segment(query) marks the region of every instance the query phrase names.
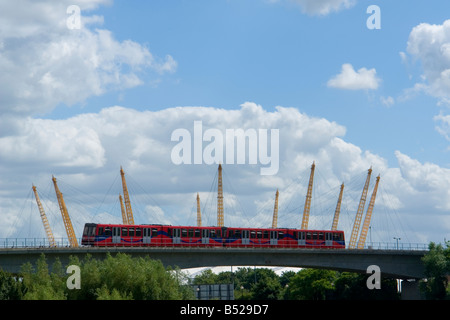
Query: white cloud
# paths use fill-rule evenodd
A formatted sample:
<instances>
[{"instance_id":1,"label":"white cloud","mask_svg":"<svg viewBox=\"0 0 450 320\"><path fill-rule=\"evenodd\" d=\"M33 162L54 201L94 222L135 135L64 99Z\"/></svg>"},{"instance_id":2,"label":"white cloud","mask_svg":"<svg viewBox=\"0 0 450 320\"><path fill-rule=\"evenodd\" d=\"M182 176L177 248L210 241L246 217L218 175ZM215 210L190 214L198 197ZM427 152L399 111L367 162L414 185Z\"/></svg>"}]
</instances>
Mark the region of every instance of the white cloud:
<instances>
[{"instance_id":1,"label":"white cloud","mask_svg":"<svg viewBox=\"0 0 450 320\"><path fill-rule=\"evenodd\" d=\"M396 156L399 162L400 169L403 177L413 189L416 196L420 198L422 202L421 206L425 208L428 207L446 211L450 210L450 169L440 167L436 164L428 163L421 164L418 160L412 159L408 156L397 151ZM415 202L418 200L416 197Z\"/></svg>"},{"instance_id":2,"label":"white cloud","mask_svg":"<svg viewBox=\"0 0 450 320\"><path fill-rule=\"evenodd\" d=\"M109 90L125 89L142 84L141 71L152 70L158 74L175 71L177 63L169 54L163 59L155 58L147 48L131 40L117 41L110 31L93 26L103 23L103 17L93 15L89 16L89 11L110 2L105 0L89 1L78 1L81 11L81 29L70 30L65 23L69 16L66 12L67 7L73 3L69 0L63 1L27 1L23 0L18 3L0 2L0 9L0 91L0 114L36 114L48 112L61 103L69 105L82 102L88 97L100 95Z\"/></svg>"},{"instance_id":3,"label":"white cloud","mask_svg":"<svg viewBox=\"0 0 450 320\"><path fill-rule=\"evenodd\" d=\"M445 115L442 113L434 117L434 121L437 122L441 123L440 124L436 126L436 130L449 141L450 141L450 115Z\"/></svg>"},{"instance_id":4,"label":"white cloud","mask_svg":"<svg viewBox=\"0 0 450 320\"><path fill-rule=\"evenodd\" d=\"M386 97L382 96L381 95L380 100L382 103L384 105L388 107L389 107L395 104L395 101L393 97L390 96Z\"/></svg>"},{"instance_id":5,"label":"white cloud","mask_svg":"<svg viewBox=\"0 0 450 320\"><path fill-rule=\"evenodd\" d=\"M342 65L341 73L331 78L327 83L328 87L350 90L365 90L370 89L372 90L377 89L381 80L376 76L376 69L371 69L361 68L356 72L351 64L346 63Z\"/></svg>"},{"instance_id":6,"label":"white cloud","mask_svg":"<svg viewBox=\"0 0 450 320\"><path fill-rule=\"evenodd\" d=\"M105 162L104 151L101 142L95 129L79 121L76 118L63 121L43 119L33 119L29 118L18 125L23 133L19 136L15 136L11 135L0 138L0 143L2 151L0 157L3 164L21 163L23 165L30 166L40 163L46 163L46 165L56 167L60 166L69 167L101 167Z\"/></svg>"},{"instance_id":7,"label":"white cloud","mask_svg":"<svg viewBox=\"0 0 450 320\"><path fill-rule=\"evenodd\" d=\"M290 0L301 6L303 12L312 15L327 15L332 12L337 12L341 10L351 8L356 4L356 0Z\"/></svg>"},{"instance_id":8,"label":"white cloud","mask_svg":"<svg viewBox=\"0 0 450 320\"><path fill-rule=\"evenodd\" d=\"M421 68L421 73L419 81L411 88L405 90L401 98L408 99L419 93L425 93L438 99L438 105L450 106L450 20L446 20L441 24L436 24L422 23L414 27L411 31L409 36L406 50L408 55L402 54L402 61L408 61L408 66L417 61ZM445 115L445 110L442 110L440 114L434 117L437 132L450 141L450 135L448 115Z\"/></svg>"},{"instance_id":9,"label":"white cloud","mask_svg":"<svg viewBox=\"0 0 450 320\"><path fill-rule=\"evenodd\" d=\"M407 52L411 57L413 61L419 61L423 72L421 79L420 87L424 89L429 94L439 99L443 103L448 103L450 99L449 91L450 87L450 20L446 20L443 24L439 25L434 24L422 23L413 28L409 36L407 47ZM404 53L402 57L403 62L407 59Z\"/></svg>"},{"instance_id":10,"label":"white cloud","mask_svg":"<svg viewBox=\"0 0 450 320\"><path fill-rule=\"evenodd\" d=\"M277 128L280 132L280 168L276 176L261 176L258 165L224 165L224 178L227 207L224 224L264 226L271 223L272 204L266 211L259 211L262 204L272 203L276 188L280 189L279 225L300 226L310 166L314 160L316 165L315 193L312 209L310 227L329 228L341 182L346 185L341 227L349 234L367 170L371 165L374 171L373 176L381 174L380 190L375 209L374 223L380 230L397 215L404 224L413 225L413 232L408 232L411 239L414 235L438 241L449 231L443 223L436 230L424 229L415 219L426 211L428 220L440 221L450 207L450 170L431 164L423 164L397 151L398 167L388 167L387 160L344 140L346 128L323 118L310 117L293 108L278 107L271 113L253 102L245 102L239 109L229 110L210 107L179 107L153 111L139 111L117 106L104 109L97 113L78 115L68 119L56 120L31 119L17 125L19 130L0 140L0 162L6 165L1 167L0 194L0 238L15 225L22 226L19 230L30 230L23 226L27 219L18 222L10 217L20 217L26 193L33 183L40 189L48 189L52 173L57 177L71 214L77 221L77 229L81 232L83 223L100 219L107 221L121 221L117 195L121 192L119 169L122 164L126 172L136 214L135 223L150 223L156 221L167 223L195 224L195 194L200 191L205 224L215 224L214 187L213 182L217 169L216 165L174 165L171 160L171 149L177 144L169 139L176 128L184 128L192 133L194 121L201 120L205 128L215 128L223 132L231 128ZM54 202L54 191L43 193ZM401 225L390 226L397 231ZM392 241L387 238L373 241ZM209 143L204 141L203 148Z\"/></svg>"}]
</instances>

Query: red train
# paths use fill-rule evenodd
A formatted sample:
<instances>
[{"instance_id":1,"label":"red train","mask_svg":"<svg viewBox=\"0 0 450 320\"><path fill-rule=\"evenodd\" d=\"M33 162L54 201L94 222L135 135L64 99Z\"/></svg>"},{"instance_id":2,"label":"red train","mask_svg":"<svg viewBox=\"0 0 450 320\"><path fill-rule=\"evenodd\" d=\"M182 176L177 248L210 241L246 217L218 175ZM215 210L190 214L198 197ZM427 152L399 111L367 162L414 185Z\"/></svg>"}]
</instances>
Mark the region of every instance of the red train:
<instances>
[{"instance_id":1,"label":"red train","mask_svg":"<svg viewBox=\"0 0 450 320\"><path fill-rule=\"evenodd\" d=\"M214 227L178 226L162 225L136 225L102 224L87 223L84 228L81 245L90 246L161 246L184 247L253 247L288 248L345 248L344 231L319 230L303 230L283 228L248 228Z\"/></svg>"}]
</instances>

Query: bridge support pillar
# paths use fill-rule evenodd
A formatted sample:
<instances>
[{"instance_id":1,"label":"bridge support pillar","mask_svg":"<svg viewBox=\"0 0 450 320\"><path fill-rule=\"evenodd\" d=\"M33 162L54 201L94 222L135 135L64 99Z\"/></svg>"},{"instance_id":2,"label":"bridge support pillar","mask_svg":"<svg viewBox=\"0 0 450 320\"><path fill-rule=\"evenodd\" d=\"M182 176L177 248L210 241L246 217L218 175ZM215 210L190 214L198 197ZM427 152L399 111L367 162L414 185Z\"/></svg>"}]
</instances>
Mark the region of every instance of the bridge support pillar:
<instances>
[{"instance_id":1,"label":"bridge support pillar","mask_svg":"<svg viewBox=\"0 0 450 320\"><path fill-rule=\"evenodd\" d=\"M419 286L419 282L418 278L413 280L403 280L401 284L401 300L423 300L423 297L420 291Z\"/></svg>"}]
</instances>

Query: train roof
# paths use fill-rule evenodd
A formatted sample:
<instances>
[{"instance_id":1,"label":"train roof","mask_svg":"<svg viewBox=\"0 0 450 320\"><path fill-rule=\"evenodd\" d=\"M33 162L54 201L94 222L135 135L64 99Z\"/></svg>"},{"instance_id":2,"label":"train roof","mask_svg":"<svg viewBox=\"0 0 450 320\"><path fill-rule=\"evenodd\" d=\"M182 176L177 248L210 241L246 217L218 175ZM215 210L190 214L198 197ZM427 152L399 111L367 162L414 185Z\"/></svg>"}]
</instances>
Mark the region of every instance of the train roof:
<instances>
[{"instance_id":1,"label":"train roof","mask_svg":"<svg viewBox=\"0 0 450 320\"><path fill-rule=\"evenodd\" d=\"M301 229L284 227L272 228L266 228L244 227L230 227L208 226L180 226L176 225L158 224L145 224L133 225L102 223L86 223L86 225L99 225L103 226L122 227L141 227L162 226L176 228L187 228L210 229L212 228L217 229L221 229L244 230L271 230L275 231L290 230L298 231L313 232L333 232L340 233L344 231L340 230L331 230L309 229Z\"/></svg>"}]
</instances>

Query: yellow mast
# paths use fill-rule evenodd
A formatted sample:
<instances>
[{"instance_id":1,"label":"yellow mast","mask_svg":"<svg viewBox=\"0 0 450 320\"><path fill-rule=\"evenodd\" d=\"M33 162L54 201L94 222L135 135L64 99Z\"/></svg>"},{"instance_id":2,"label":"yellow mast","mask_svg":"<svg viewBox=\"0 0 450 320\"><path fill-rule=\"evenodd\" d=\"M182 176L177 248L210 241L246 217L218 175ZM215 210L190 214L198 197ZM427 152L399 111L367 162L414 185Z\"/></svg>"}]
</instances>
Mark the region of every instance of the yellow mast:
<instances>
[{"instance_id":1,"label":"yellow mast","mask_svg":"<svg viewBox=\"0 0 450 320\"><path fill-rule=\"evenodd\" d=\"M379 182L380 178L380 175L378 175L371 198L369 204L361 232L360 238L357 247L359 249L363 249L366 239L370 224L372 214L377 192Z\"/></svg>"},{"instance_id":2,"label":"yellow mast","mask_svg":"<svg viewBox=\"0 0 450 320\"><path fill-rule=\"evenodd\" d=\"M123 191L125 204L127 219L127 223L131 225L134 225L134 219L130 200L126 182L125 178L125 174L122 168L122 166L120 170L122 181Z\"/></svg>"},{"instance_id":3,"label":"yellow mast","mask_svg":"<svg viewBox=\"0 0 450 320\"><path fill-rule=\"evenodd\" d=\"M311 167L311 172L310 177L305 204L302 221L301 229L306 230L304 229L308 229L309 216L310 212L311 200L312 196L312 192L314 176L315 166L315 165L314 161Z\"/></svg>"},{"instance_id":4,"label":"yellow mast","mask_svg":"<svg viewBox=\"0 0 450 320\"><path fill-rule=\"evenodd\" d=\"M272 228L277 228L278 212L278 202L279 192L277 188L276 194L274 207L273 218L272 224Z\"/></svg>"},{"instance_id":5,"label":"yellow mast","mask_svg":"<svg viewBox=\"0 0 450 320\"><path fill-rule=\"evenodd\" d=\"M361 197L358 208L353 227L352 231L349 245L349 249L354 249L356 246L356 244L360 226L363 213L369 185L372 171L371 167L368 171L368 173L363 191Z\"/></svg>"},{"instance_id":6,"label":"yellow mast","mask_svg":"<svg viewBox=\"0 0 450 320\"><path fill-rule=\"evenodd\" d=\"M40 213L43 224L49 241L50 247L56 247L56 243L51 229L49 223L42 205L35 186L33 184L32 188L35 195L36 200Z\"/></svg>"},{"instance_id":7,"label":"yellow mast","mask_svg":"<svg viewBox=\"0 0 450 320\"><path fill-rule=\"evenodd\" d=\"M218 171L218 195L217 200L218 198L217 205L217 224L220 228L224 226L224 216L223 199L223 195L222 176L222 168L221 164L219 164Z\"/></svg>"},{"instance_id":8,"label":"yellow mast","mask_svg":"<svg viewBox=\"0 0 450 320\"><path fill-rule=\"evenodd\" d=\"M63 195L58 188L56 178L52 176L52 178L55 190L59 205L63 220L65 226L69 241L71 247L78 247L78 242L76 238L74 230L69 216L68 211L63 198Z\"/></svg>"},{"instance_id":9,"label":"yellow mast","mask_svg":"<svg viewBox=\"0 0 450 320\"><path fill-rule=\"evenodd\" d=\"M340 188L340 192L337 204L335 211L334 217L331 230L334 231L338 230L337 229L339 218L341 206L342 198L343 197L344 183L342 183Z\"/></svg>"},{"instance_id":10,"label":"yellow mast","mask_svg":"<svg viewBox=\"0 0 450 320\"><path fill-rule=\"evenodd\" d=\"M200 200L199 193L197 193L197 226L200 227L202 226L201 212L200 205Z\"/></svg>"},{"instance_id":11,"label":"yellow mast","mask_svg":"<svg viewBox=\"0 0 450 320\"><path fill-rule=\"evenodd\" d=\"M121 195L119 195L119 199L121 208L121 212L122 216L123 224L126 225L128 224L127 216L123 201L123 199Z\"/></svg>"}]
</instances>

